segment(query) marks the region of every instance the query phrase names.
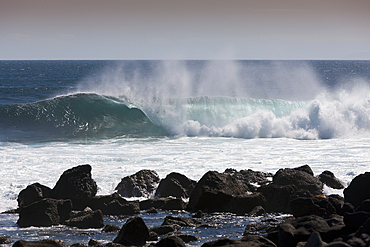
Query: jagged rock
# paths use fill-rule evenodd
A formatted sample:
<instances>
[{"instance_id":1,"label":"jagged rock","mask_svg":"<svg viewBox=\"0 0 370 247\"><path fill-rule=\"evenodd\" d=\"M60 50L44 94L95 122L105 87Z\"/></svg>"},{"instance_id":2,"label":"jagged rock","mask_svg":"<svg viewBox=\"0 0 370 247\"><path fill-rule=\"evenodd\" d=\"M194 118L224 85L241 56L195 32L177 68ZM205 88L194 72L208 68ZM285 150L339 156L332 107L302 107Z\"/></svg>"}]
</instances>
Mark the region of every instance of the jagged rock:
<instances>
[{"instance_id":1,"label":"jagged rock","mask_svg":"<svg viewBox=\"0 0 370 247\"><path fill-rule=\"evenodd\" d=\"M119 232L121 228L121 227L118 226L113 224L107 224L102 231L108 233L112 233Z\"/></svg>"},{"instance_id":2,"label":"jagged rock","mask_svg":"<svg viewBox=\"0 0 370 247\"><path fill-rule=\"evenodd\" d=\"M184 217L178 217L172 216L168 215L170 216L166 216L163 223L162 222L162 226L169 225L169 226L174 225L178 225L182 227L198 227L204 224L196 219Z\"/></svg>"},{"instance_id":3,"label":"jagged rock","mask_svg":"<svg viewBox=\"0 0 370 247\"><path fill-rule=\"evenodd\" d=\"M45 239L43 240L35 241L31 241L19 240L13 244L13 247L68 247L65 243L64 241L60 240Z\"/></svg>"},{"instance_id":4,"label":"jagged rock","mask_svg":"<svg viewBox=\"0 0 370 247\"><path fill-rule=\"evenodd\" d=\"M65 225L76 227L81 229L96 228L100 228L104 227L104 224L103 215L100 209L93 211L83 211L79 212L69 219L65 221Z\"/></svg>"},{"instance_id":5,"label":"jagged rock","mask_svg":"<svg viewBox=\"0 0 370 247\"><path fill-rule=\"evenodd\" d=\"M268 184L257 189L258 192L262 193L262 194L266 199L266 207L264 207L267 212L272 212L291 213L290 204L291 195L293 195L297 190L296 186L294 185L285 185L285 186L273 184Z\"/></svg>"},{"instance_id":6,"label":"jagged rock","mask_svg":"<svg viewBox=\"0 0 370 247\"><path fill-rule=\"evenodd\" d=\"M250 216L260 216L264 214L265 214L265 209L261 206L260 205L255 207L247 214Z\"/></svg>"},{"instance_id":7,"label":"jagged rock","mask_svg":"<svg viewBox=\"0 0 370 247\"><path fill-rule=\"evenodd\" d=\"M271 177L272 179L273 174L256 171L251 170L251 169L238 171L234 169L229 168L224 171L225 174L228 174L232 176L243 183L247 185L250 191L254 192L256 189L254 185L251 184L258 184L259 186L268 184L271 181L267 178Z\"/></svg>"},{"instance_id":8,"label":"jagged rock","mask_svg":"<svg viewBox=\"0 0 370 247\"><path fill-rule=\"evenodd\" d=\"M188 208L192 212L200 210L207 212L224 212L227 205L233 197L246 193L248 188L233 177L227 174L219 173L215 171L209 171L199 180L190 197Z\"/></svg>"},{"instance_id":9,"label":"jagged rock","mask_svg":"<svg viewBox=\"0 0 370 247\"><path fill-rule=\"evenodd\" d=\"M323 171L318 177L322 183L326 184L327 186L332 188L335 189L343 189L345 188L344 183L337 178L335 176L332 172L328 171Z\"/></svg>"},{"instance_id":10,"label":"jagged rock","mask_svg":"<svg viewBox=\"0 0 370 247\"><path fill-rule=\"evenodd\" d=\"M155 246L160 247L184 247L186 246L183 240L180 238L176 236L167 236L169 237L162 238L159 242L155 244Z\"/></svg>"},{"instance_id":11,"label":"jagged rock","mask_svg":"<svg viewBox=\"0 0 370 247\"><path fill-rule=\"evenodd\" d=\"M370 199L370 172L366 172L366 173L356 176L351 182L349 186L345 189L344 190L344 195L345 201L350 203L356 208L360 205L362 201L369 199Z\"/></svg>"},{"instance_id":12,"label":"jagged rock","mask_svg":"<svg viewBox=\"0 0 370 247\"><path fill-rule=\"evenodd\" d=\"M149 197L154 191L160 180L159 176L155 171L149 170L141 170L133 175L122 178L121 182L116 186L117 193L124 197Z\"/></svg>"},{"instance_id":13,"label":"jagged rock","mask_svg":"<svg viewBox=\"0 0 370 247\"><path fill-rule=\"evenodd\" d=\"M161 180L155 194L155 196L162 197L168 197L170 196L178 198L188 198L193 190L196 184L196 181L192 180L181 174L179 173L173 172L166 176L166 178Z\"/></svg>"},{"instance_id":14,"label":"jagged rock","mask_svg":"<svg viewBox=\"0 0 370 247\"><path fill-rule=\"evenodd\" d=\"M27 206L24 206L20 211L19 218L17 222L19 227L27 227L31 226L44 227L55 225L63 224L67 219L69 219L72 208L71 200L58 200L49 198L45 198L45 199L35 202Z\"/></svg>"},{"instance_id":15,"label":"jagged rock","mask_svg":"<svg viewBox=\"0 0 370 247\"><path fill-rule=\"evenodd\" d=\"M310 168L307 166L302 166L304 167L300 167L292 169L288 168L284 169L279 169L276 173L273 178L273 183L279 185L294 185L299 189L307 189L310 193L314 195L318 195L322 194L323 185L321 181L317 178L312 175L311 174L306 167Z\"/></svg>"},{"instance_id":16,"label":"jagged rock","mask_svg":"<svg viewBox=\"0 0 370 247\"><path fill-rule=\"evenodd\" d=\"M321 199L313 197L299 197L290 201L290 206L294 217L298 217L315 214L322 217L326 217L332 214L336 213L336 211L332 204L326 199Z\"/></svg>"},{"instance_id":17,"label":"jagged rock","mask_svg":"<svg viewBox=\"0 0 370 247\"><path fill-rule=\"evenodd\" d=\"M140 201L139 204L141 210L147 210L151 208L166 210L182 210L186 209L187 205L182 199L178 198L151 198L151 199Z\"/></svg>"},{"instance_id":18,"label":"jagged rock","mask_svg":"<svg viewBox=\"0 0 370 247\"><path fill-rule=\"evenodd\" d=\"M96 182L92 179L91 174L91 165L81 165L65 171L61 176L52 190L52 197L56 199L71 199L73 204L74 209L83 210L86 206L85 202L95 196L97 192L97 187Z\"/></svg>"},{"instance_id":19,"label":"jagged rock","mask_svg":"<svg viewBox=\"0 0 370 247\"><path fill-rule=\"evenodd\" d=\"M143 246L149 238L149 232L148 228L145 223L141 217L135 217L127 220L127 221L122 227L118 235L114 240L113 243L117 243L128 246Z\"/></svg>"},{"instance_id":20,"label":"jagged rock","mask_svg":"<svg viewBox=\"0 0 370 247\"><path fill-rule=\"evenodd\" d=\"M8 236L0 236L0 243L1 245L6 244L10 244L12 242L9 238Z\"/></svg>"},{"instance_id":21,"label":"jagged rock","mask_svg":"<svg viewBox=\"0 0 370 247\"><path fill-rule=\"evenodd\" d=\"M128 201L116 193L111 194L113 195L97 196L96 196L88 201L88 206L92 208L94 210L100 209L103 213L105 215L132 215L140 213L140 209L139 202L137 201Z\"/></svg>"},{"instance_id":22,"label":"jagged rock","mask_svg":"<svg viewBox=\"0 0 370 247\"><path fill-rule=\"evenodd\" d=\"M103 247L103 244L98 241L94 239L90 239L88 243L88 246L97 247Z\"/></svg>"},{"instance_id":23,"label":"jagged rock","mask_svg":"<svg viewBox=\"0 0 370 247\"><path fill-rule=\"evenodd\" d=\"M45 186L38 183L35 183L28 186L20 192L17 199L18 203L18 207L21 208L25 206L29 205L34 202L41 200L45 198L50 198L52 189L46 186Z\"/></svg>"}]
</instances>

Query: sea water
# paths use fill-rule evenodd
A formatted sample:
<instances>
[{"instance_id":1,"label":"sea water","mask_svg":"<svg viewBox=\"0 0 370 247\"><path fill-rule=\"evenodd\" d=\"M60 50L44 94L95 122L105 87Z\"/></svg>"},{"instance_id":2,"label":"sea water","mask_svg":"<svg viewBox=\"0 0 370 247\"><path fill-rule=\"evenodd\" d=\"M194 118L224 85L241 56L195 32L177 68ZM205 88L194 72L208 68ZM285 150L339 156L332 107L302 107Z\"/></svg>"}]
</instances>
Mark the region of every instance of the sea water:
<instances>
[{"instance_id":1,"label":"sea water","mask_svg":"<svg viewBox=\"0 0 370 247\"><path fill-rule=\"evenodd\" d=\"M122 178L143 169L155 170L162 179L173 170L198 181L209 170L223 172L226 168L245 169L275 173L280 168L291 168L308 164L316 175L328 169L347 184L356 176L370 170L370 89L370 61L0 61L0 199L0 211L17 208L17 194L28 185L37 182L52 188L65 170L81 164L90 164L92 168L92 177L97 182L99 195L112 194ZM0 215L1 222L0 235L10 236L14 240L20 239L31 240L49 238L63 239L69 244L80 242L87 243L92 238L105 242L112 241L116 235L104 234L99 230L81 230L59 226L44 228L18 228L16 224L18 215ZM260 221L266 218L283 216L243 217L213 215L209 220L218 223L217 228L181 230L204 238L191 245L196 245L225 236L232 238L240 238L247 224ZM141 214L149 227L160 225L168 212L161 211L158 215ZM127 218L105 217L105 223L123 224ZM343 195L341 190L336 190L325 187L323 193ZM189 216L188 212L171 212L175 215Z\"/></svg>"}]
</instances>

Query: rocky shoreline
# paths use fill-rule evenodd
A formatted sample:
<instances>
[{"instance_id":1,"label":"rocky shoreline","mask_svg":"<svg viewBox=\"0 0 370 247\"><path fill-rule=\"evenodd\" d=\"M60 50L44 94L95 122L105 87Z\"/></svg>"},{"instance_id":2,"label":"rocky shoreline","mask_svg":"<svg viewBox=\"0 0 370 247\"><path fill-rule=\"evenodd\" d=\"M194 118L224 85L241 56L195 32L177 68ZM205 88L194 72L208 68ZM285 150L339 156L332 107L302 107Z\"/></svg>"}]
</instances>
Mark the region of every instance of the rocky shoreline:
<instances>
[{"instance_id":1,"label":"rocky shoreline","mask_svg":"<svg viewBox=\"0 0 370 247\"><path fill-rule=\"evenodd\" d=\"M286 247L305 246L370 246L370 171L358 176L347 186L327 170L316 177L308 165L290 169L280 169L274 174L245 170L237 171L229 168L223 172L209 171L198 181L194 181L179 173L171 173L161 180L156 172L151 170L142 170L130 176L124 177L111 195L96 196L98 188L96 182L91 178L91 165L81 165L65 171L52 189L36 182L30 185L18 194L18 209L5 212L19 214L18 227L47 227L57 225L63 225L85 229L95 228L108 232L117 232L117 236L104 246L180 246L199 240L197 236L181 233L177 230L189 227L213 227L211 223L202 221L207 215L215 213L231 213L237 216L259 216L268 213L281 213L291 215L280 222L269 222L262 224L247 224L242 239L233 239L223 238L205 243L201 246L282 246ZM178 217L167 215L161 225L149 229L142 218L137 215L144 210L148 213L156 214L159 210L185 210L192 213L192 217ZM62 240L51 240L29 241L19 240L12 246L67 246ZM122 227L104 223L103 215L131 216ZM323 184L334 189L344 189L344 197L337 195L323 195ZM128 201L123 197L153 197L143 201ZM91 238L87 246L102 246L103 244ZM10 238L3 236L0 240L0 244L11 244ZM72 246L86 246L80 243Z\"/></svg>"}]
</instances>

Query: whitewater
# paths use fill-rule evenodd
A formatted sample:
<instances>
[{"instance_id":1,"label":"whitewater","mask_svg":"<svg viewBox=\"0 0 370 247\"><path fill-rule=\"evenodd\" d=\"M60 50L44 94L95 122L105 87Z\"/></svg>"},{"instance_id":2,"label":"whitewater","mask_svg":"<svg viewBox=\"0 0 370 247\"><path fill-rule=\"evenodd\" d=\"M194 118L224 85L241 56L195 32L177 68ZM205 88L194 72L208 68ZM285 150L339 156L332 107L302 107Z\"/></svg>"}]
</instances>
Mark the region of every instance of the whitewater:
<instances>
[{"instance_id":1,"label":"whitewater","mask_svg":"<svg viewBox=\"0 0 370 247\"><path fill-rule=\"evenodd\" d=\"M370 170L370 61L0 61L0 165L0 211L17 208L17 194L28 185L37 182L52 188L64 170L83 164L90 164L92 168L92 177L97 182L99 195L111 194L122 178L143 169L155 170L162 179L173 170L198 181L209 170L223 172L226 168L245 169L275 173L278 169L309 165L316 175L328 169L347 184L356 176ZM35 229L19 229L16 225L17 216L2 215L0 234L26 239L52 238L57 236L68 241L86 242L91 237L70 233L64 228L44 229L42 234ZM224 227L222 234L236 238L241 235L246 224L257 219L239 219L238 227ZM328 194L342 194L342 190L336 190L325 187L324 192ZM163 215L156 219L146 218L149 225L156 225ZM102 240L112 238L90 230ZM122 224L123 220L106 219L104 220Z\"/></svg>"}]
</instances>

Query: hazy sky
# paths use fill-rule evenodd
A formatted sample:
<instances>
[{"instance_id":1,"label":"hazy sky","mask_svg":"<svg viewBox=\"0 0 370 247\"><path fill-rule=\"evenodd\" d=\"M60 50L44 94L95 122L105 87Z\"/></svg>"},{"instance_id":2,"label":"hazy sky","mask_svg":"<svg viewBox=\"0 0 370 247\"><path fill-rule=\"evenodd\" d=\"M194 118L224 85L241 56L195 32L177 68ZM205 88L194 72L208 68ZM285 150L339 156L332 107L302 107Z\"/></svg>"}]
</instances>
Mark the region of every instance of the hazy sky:
<instances>
[{"instance_id":1,"label":"hazy sky","mask_svg":"<svg viewBox=\"0 0 370 247\"><path fill-rule=\"evenodd\" d=\"M355 58L370 59L370 0L100 0L0 0L0 59L351 59Z\"/></svg>"}]
</instances>

